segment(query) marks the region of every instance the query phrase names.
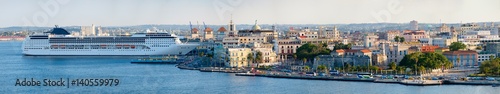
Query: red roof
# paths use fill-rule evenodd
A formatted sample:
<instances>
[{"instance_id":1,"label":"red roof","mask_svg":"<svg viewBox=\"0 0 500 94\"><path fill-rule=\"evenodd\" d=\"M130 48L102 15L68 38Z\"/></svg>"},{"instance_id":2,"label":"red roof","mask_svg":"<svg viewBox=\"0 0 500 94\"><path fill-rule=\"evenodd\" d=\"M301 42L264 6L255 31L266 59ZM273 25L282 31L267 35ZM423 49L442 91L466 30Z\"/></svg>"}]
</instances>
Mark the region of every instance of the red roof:
<instances>
[{"instance_id":1,"label":"red roof","mask_svg":"<svg viewBox=\"0 0 500 94\"><path fill-rule=\"evenodd\" d=\"M199 30L197 28L193 28L191 32L193 33L197 33Z\"/></svg>"},{"instance_id":2,"label":"red roof","mask_svg":"<svg viewBox=\"0 0 500 94\"><path fill-rule=\"evenodd\" d=\"M216 31L223 32L228 31L223 27L221 27Z\"/></svg>"},{"instance_id":3,"label":"red roof","mask_svg":"<svg viewBox=\"0 0 500 94\"><path fill-rule=\"evenodd\" d=\"M363 49L362 51L361 49L361 52L366 53L371 52L371 51L367 49Z\"/></svg>"}]
</instances>

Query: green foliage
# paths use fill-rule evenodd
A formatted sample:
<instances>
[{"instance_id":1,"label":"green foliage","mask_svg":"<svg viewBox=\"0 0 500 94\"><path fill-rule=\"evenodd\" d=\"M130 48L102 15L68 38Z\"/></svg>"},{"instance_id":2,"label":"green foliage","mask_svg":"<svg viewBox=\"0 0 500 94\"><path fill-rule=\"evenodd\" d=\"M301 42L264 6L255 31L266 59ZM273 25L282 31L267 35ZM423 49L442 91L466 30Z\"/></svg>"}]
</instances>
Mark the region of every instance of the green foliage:
<instances>
[{"instance_id":1,"label":"green foliage","mask_svg":"<svg viewBox=\"0 0 500 94\"><path fill-rule=\"evenodd\" d=\"M432 68L441 68L442 64L443 65L446 67L451 67L452 65L452 63L448 61L448 60L444 55L432 52L428 53L425 53L418 52L410 54L409 54L405 56L399 64L399 66L403 66L407 68L412 68L412 70L415 70L415 65L419 66L423 66L424 69Z\"/></svg>"},{"instance_id":2,"label":"green foliage","mask_svg":"<svg viewBox=\"0 0 500 94\"><path fill-rule=\"evenodd\" d=\"M253 63L255 59L255 58L253 54L254 53L250 53L247 55L247 59L249 63Z\"/></svg>"},{"instance_id":3,"label":"green foliage","mask_svg":"<svg viewBox=\"0 0 500 94\"><path fill-rule=\"evenodd\" d=\"M297 49L297 54L296 52L297 58L303 58L312 59L317 56L320 55L328 55L330 54L330 50L329 50L325 47L316 45L309 43L307 43L303 45Z\"/></svg>"},{"instance_id":4,"label":"green foliage","mask_svg":"<svg viewBox=\"0 0 500 94\"><path fill-rule=\"evenodd\" d=\"M319 65L317 68L317 71L322 72L323 72L327 73L328 71L328 70L327 66L323 65Z\"/></svg>"},{"instance_id":5,"label":"green foliage","mask_svg":"<svg viewBox=\"0 0 500 94\"><path fill-rule=\"evenodd\" d=\"M377 66L369 66L369 69L373 71L379 70L379 67Z\"/></svg>"},{"instance_id":6,"label":"green foliage","mask_svg":"<svg viewBox=\"0 0 500 94\"><path fill-rule=\"evenodd\" d=\"M482 47L481 46L477 46L476 49L477 50L482 50Z\"/></svg>"},{"instance_id":7,"label":"green foliage","mask_svg":"<svg viewBox=\"0 0 500 94\"><path fill-rule=\"evenodd\" d=\"M262 63L263 57L262 56L262 52L258 51L257 51L255 59L257 62L258 63Z\"/></svg>"},{"instance_id":8,"label":"green foliage","mask_svg":"<svg viewBox=\"0 0 500 94\"><path fill-rule=\"evenodd\" d=\"M449 47L450 50L453 51L457 51L461 49L465 49L466 47L466 45L460 42L453 42Z\"/></svg>"},{"instance_id":9,"label":"green foliage","mask_svg":"<svg viewBox=\"0 0 500 94\"><path fill-rule=\"evenodd\" d=\"M395 38L394 36L394 41L397 42L404 42L405 40L405 38L404 37L396 36Z\"/></svg>"},{"instance_id":10,"label":"green foliage","mask_svg":"<svg viewBox=\"0 0 500 94\"><path fill-rule=\"evenodd\" d=\"M304 66L304 71L308 72L309 70L310 72L310 67L308 66Z\"/></svg>"},{"instance_id":11,"label":"green foliage","mask_svg":"<svg viewBox=\"0 0 500 94\"><path fill-rule=\"evenodd\" d=\"M391 70L396 70L397 65L396 64L395 62L392 62L388 65Z\"/></svg>"},{"instance_id":12,"label":"green foliage","mask_svg":"<svg viewBox=\"0 0 500 94\"><path fill-rule=\"evenodd\" d=\"M500 58L493 58L495 59L485 61L481 63L479 71L484 74L488 75L492 76L490 75L495 75L500 76Z\"/></svg>"},{"instance_id":13,"label":"green foliage","mask_svg":"<svg viewBox=\"0 0 500 94\"><path fill-rule=\"evenodd\" d=\"M348 43L350 44L346 44L340 43L338 45L337 43L334 47L334 50L345 49L351 49L352 48L352 44Z\"/></svg>"}]
</instances>

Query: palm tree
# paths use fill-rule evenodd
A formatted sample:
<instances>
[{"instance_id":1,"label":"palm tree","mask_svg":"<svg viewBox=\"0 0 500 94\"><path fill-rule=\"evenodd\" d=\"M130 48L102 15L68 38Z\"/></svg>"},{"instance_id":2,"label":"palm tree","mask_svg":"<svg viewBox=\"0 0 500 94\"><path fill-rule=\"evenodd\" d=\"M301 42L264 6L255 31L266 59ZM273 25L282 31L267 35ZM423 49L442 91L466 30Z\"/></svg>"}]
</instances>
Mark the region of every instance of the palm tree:
<instances>
[{"instance_id":1,"label":"palm tree","mask_svg":"<svg viewBox=\"0 0 500 94\"><path fill-rule=\"evenodd\" d=\"M257 52L255 59L257 62L257 67L259 67L259 64L262 63L263 58L262 57L262 52L258 51Z\"/></svg>"},{"instance_id":2,"label":"palm tree","mask_svg":"<svg viewBox=\"0 0 500 94\"><path fill-rule=\"evenodd\" d=\"M303 58L303 64L304 66L307 61L307 58Z\"/></svg>"},{"instance_id":3,"label":"palm tree","mask_svg":"<svg viewBox=\"0 0 500 94\"><path fill-rule=\"evenodd\" d=\"M255 58L253 54L254 53L249 53L247 56L247 58L249 65L253 65L252 63L254 62ZM252 67L254 66L250 66Z\"/></svg>"},{"instance_id":4,"label":"palm tree","mask_svg":"<svg viewBox=\"0 0 500 94\"><path fill-rule=\"evenodd\" d=\"M304 66L304 70L302 70L307 72L310 71L310 67L308 66Z\"/></svg>"},{"instance_id":5,"label":"palm tree","mask_svg":"<svg viewBox=\"0 0 500 94\"><path fill-rule=\"evenodd\" d=\"M395 69L396 71L397 64L396 66L395 62L391 62L389 65L389 68L394 71Z\"/></svg>"}]
</instances>

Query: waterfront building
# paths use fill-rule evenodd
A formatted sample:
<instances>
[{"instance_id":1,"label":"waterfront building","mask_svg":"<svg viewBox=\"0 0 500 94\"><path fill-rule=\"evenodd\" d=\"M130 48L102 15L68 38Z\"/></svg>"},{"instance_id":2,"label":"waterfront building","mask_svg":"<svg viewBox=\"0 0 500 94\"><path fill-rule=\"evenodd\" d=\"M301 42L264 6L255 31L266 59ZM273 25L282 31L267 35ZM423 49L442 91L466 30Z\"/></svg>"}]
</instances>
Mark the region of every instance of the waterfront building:
<instances>
[{"instance_id":1,"label":"waterfront building","mask_svg":"<svg viewBox=\"0 0 500 94\"><path fill-rule=\"evenodd\" d=\"M331 55L319 55L315 57L314 60L313 66L311 68L314 70L316 70L319 65L324 65L328 67L329 68L334 68L335 66L334 57ZM337 66L339 66L338 64Z\"/></svg>"},{"instance_id":2,"label":"waterfront building","mask_svg":"<svg viewBox=\"0 0 500 94\"><path fill-rule=\"evenodd\" d=\"M497 56L495 54L486 52L480 52L478 55L478 61L477 59L478 65L478 66L481 65L482 62L489 60L492 58L495 58Z\"/></svg>"},{"instance_id":3,"label":"waterfront building","mask_svg":"<svg viewBox=\"0 0 500 94\"><path fill-rule=\"evenodd\" d=\"M228 48L227 51L228 58L228 62L225 63L226 67L250 67L249 63L247 59L248 54L253 52L252 51L250 48Z\"/></svg>"},{"instance_id":4,"label":"waterfront building","mask_svg":"<svg viewBox=\"0 0 500 94\"><path fill-rule=\"evenodd\" d=\"M332 52L331 53L334 59L333 59L335 63L334 65L336 66L340 66L341 67L342 65L349 64L353 66L368 66L372 65L372 59L371 61L372 56L372 52L370 50L366 49L359 50L343 49L339 49L341 50L336 50Z\"/></svg>"},{"instance_id":5,"label":"waterfront building","mask_svg":"<svg viewBox=\"0 0 500 94\"><path fill-rule=\"evenodd\" d=\"M408 44L389 44L385 43L380 45L384 45L386 46L382 47L384 51L387 56L387 60L388 59L386 63L391 62L396 62L398 64L403 59L405 55L413 53L418 51L418 49L411 49L409 48L416 45Z\"/></svg>"},{"instance_id":6,"label":"waterfront building","mask_svg":"<svg viewBox=\"0 0 500 94\"><path fill-rule=\"evenodd\" d=\"M256 42L254 42L252 46L252 51L254 55L257 55L257 52L261 52L262 54L262 59L261 61L257 61L255 62L260 64L252 64L252 66L267 66L274 65L278 64L277 59L277 55L273 49L273 45L271 44L264 44Z\"/></svg>"},{"instance_id":7,"label":"waterfront building","mask_svg":"<svg viewBox=\"0 0 500 94\"><path fill-rule=\"evenodd\" d=\"M278 43L279 47L278 46L278 51L280 55L291 55L297 52L295 51L302 45L300 40L296 39L281 39L277 41L279 42Z\"/></svg>"},{"instance_id":8,"label":"waterfront building","mask_svg":"<svg viewBox=\"0 0 500 94\"><path fill-rule=\"evenodd\" d=\"M470 50L466 50L466 51L461 50L459 51L451 51L443 52L443 54L451 63L452 61L453 67L473 66L478 66L478 61L477 63L478 57L478 53L475 51Z\"/></svg>"},{"instance_id":9,"label":"waterfront building","mask_svg":"<svg viewBox=\"0 0 500 94\"><path fill-rule=\"evenodd\" d=\"M388 62L388 59L386 54L372 54L372 59L373 65L375 65L381 67L385 67L391 62Z\"/></svg>"}]
</instances>

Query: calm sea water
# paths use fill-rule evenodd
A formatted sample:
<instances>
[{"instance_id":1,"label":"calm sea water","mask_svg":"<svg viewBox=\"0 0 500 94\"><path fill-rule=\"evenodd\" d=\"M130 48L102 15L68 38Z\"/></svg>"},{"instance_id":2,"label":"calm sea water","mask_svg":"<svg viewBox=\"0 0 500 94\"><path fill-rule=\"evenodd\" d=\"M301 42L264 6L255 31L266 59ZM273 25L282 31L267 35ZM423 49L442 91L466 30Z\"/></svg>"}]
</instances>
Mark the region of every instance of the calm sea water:
<instances>
[{"instance_id":1,"label":"calm sea water","mask_svg":"<svg viewBox=\"0 0 500 94\"><path fill-rule=\"evenodd\" d=\"M21 52L21 42L17 41L4 41L0 43L0 93L162 93L177 94L181 93L210 94L217 93L222 94L245 93L253 94L274 93L301 94L308 93L363 94L442 94L499 94L500 88L496 87L486 86L446 85L436 86L408 86L397 84L391 84L360 82L325 81L313 80L283 79L258 77L241 77L226 73L211 73L188 70L181 70L172 65L158 65L130 64L129 61L136 57L104 56L106 57L88 56L23 56ZM121 80L119 86L100 86L86 87L82 86L59 87L35 86L30 87L14 86L17 78L53 79L66 78L74 79L91 78L113 78Z\"/></svg>"}]
</instances>

